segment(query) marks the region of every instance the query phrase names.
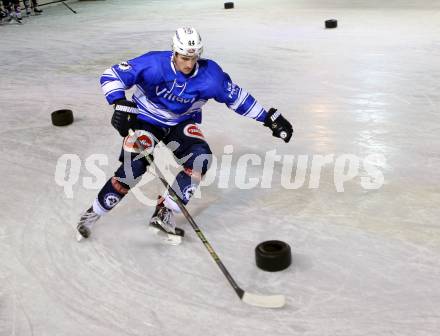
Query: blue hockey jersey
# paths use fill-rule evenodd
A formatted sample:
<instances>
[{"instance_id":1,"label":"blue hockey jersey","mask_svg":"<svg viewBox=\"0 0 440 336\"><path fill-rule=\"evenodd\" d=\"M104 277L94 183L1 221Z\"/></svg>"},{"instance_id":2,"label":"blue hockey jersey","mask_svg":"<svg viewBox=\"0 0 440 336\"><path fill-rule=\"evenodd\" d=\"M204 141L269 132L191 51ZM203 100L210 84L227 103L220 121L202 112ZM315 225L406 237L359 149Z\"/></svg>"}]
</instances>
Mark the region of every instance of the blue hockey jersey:
<instances>
[{"instance_id":1,"label":"blue hockey jersey","mask_svg":"<svg viewBox=\"0 0 440 336\"><path fill-rule=\"evenodd\" d=\"M161 127L173 126L191 118L200 124L202 107L209 99L214 99L218 102L223 103L239 114L261 121L266 118L267 112L251 95L232 81L228 74L224 72L218 64L211 60L205 59L199 59L192 74L186 75L176 70L172 61L172 51L154 51L111 67L105 71L101 77L101 87L109 104L113 104L116 100L125 98L125 90L136 87L132 99L137 104L139 112L138 118Z\"/></svg>"}]
</instances>

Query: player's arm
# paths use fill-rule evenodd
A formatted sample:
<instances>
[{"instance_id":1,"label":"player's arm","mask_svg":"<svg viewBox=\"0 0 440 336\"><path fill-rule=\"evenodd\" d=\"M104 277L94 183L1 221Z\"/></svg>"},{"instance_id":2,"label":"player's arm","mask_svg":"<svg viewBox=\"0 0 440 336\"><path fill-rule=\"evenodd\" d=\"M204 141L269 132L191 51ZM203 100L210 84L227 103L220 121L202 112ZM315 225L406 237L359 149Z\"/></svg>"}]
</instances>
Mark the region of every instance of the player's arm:
<instances>
[{"instance_id":1,"label":"player's arm","mask_svg":"<svg viewBox=\"0 0 440 336\"><path fill-rule=\"evenodd\" d=\"M130 128L135 128L136 117L137 111L137 107L135 103L126 99L125 90L130 89L133 85L137 84L141 75L141 67L137 66L136 59L127 62L123 62L108 69L102 74L100 81L103 92L109 104L114 104L114 110L111 122L112 125L119 133L123 137L127 136Z\"/></svg>"},{"instance_id":2,"label":"player's arm","mask_svg":"<svg viewBox=\"0 0 440 336\"><path fill-rule=\"evenodd\" d=\"M226 104L231 109L237 113L244 116L249 117L258 121L263 122L264 125L272 130L272 135L279 138L282 138L286 143L289 142L293 134L293 130L292 126L276 109L272 108L267 111L257 101L254 97L245 90L234 83L232 81L228 74L223 73L223 84L218 95L215 99Z\"/></svg>"},{"instance_id":3,"label":"player's arm","mask_svg":"<svg viewBox=\"0 0 440 336\"><path fill-rule=\"evenodd\" d=\"M126 99L125 94L125 90L129 89L136 84L140 75L138 67L131 65L132 60L115 65L108 69L102 74L100 79L101 87L106 99L109 104L114 104L115 101L122 99Z\"/></svg>"}]
</instances>

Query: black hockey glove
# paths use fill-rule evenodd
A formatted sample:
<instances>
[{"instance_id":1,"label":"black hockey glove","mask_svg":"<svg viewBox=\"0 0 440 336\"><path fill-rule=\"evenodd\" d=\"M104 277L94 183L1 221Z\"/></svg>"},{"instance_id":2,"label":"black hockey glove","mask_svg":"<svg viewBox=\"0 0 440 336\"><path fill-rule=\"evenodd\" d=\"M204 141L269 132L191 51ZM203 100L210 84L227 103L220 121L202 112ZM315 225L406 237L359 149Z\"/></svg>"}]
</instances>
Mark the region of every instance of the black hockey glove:
<instances>
[{"instance_id":1,"label":"black hockey glove","mask_svg":"<svg viewBox=\"0 0 440 336\"><path fill-rule=\"evenodd\" d=\"M134 102L123 99L115 101L114 108L114 112L111 121L112 126L117 130L122 137L126 137L129 133L129 129L135 128L137 116L137 106Z\"/></svg>"},{"instance_id":2,"label":"black hockey glove","mask_svg":"<svg viewBox=\"0 0 440 336\"><path fill-rule=\"evenodd\" d=\"M291 124L282 116L280 112L273 108L270 108L267 116L264 123L264 126L269 127L272 131L272 135L279 138L283 139L287 143L289 142L293 134L293 129Z\"/></svg>"}]
</instances>

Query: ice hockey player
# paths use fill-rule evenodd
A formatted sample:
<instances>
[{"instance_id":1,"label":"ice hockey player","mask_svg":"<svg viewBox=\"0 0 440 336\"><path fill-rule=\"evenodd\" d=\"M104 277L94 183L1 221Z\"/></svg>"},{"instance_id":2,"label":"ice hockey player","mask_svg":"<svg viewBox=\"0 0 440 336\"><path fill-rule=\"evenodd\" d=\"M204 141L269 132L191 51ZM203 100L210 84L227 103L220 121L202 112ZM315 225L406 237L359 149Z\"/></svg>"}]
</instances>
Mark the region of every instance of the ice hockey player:
<instances>
[{"instance_id":1,"label":"ice hockey player","mask_svg":"<svg viewBox=\"0 0 440 336\"><path fill-rule=\"evenodd\" d=\"M38 6L38 4L37 0L32 0L32 7L29 0L23 0L24 6L25 4L26 14L27 16L31 15L32 11L31 12L31 8L34 10L34 14L37 15L42 14L43 10L41 10Z\"/></svg>"},{"instance_id":2,"label":"ice hockey player","mask_svg":"<svg viewBox=\"0 0 440 336\"><path fill-rule=\"evenodd\" d=\"M8 17L8 13L3 7L3 2L0 2L0 24L3 20L4 19Z\"/></svg>"},{"instance_id":3,"label":"ice hockey player","mask_svg":"<svg viewBox=\"0 0 440 336\"><path fill-rule=\"evenodd\" d=\"M224 104L238 114L254 119L270 129L273 135L289 143L293 133L292 125L273 107L267 111L244 89L235 84L216 62L201 58L203 46L199 33L193 28L178 28L172 39L172 51L153 51L111 67L104 72L101 78L102 89L109 104L115 105L111 123L124 139L120 156L121 165L99 192L91 207L83 213L77 226L77 240L89 237L94 223L103 215L109 212L141 178L146 171L148 164L146 157L138 154L143 150L150 152L161 141L170 148L183 169L176 177L172 187L183 203L187 204L202 178L208 170L212 153L200 129L202 107L210 98ZM181 211L168 190L159 199L149 225L173 244L179 244L184 231L176 227L174 214ZM134 86L136 90L128 101L124 91ZM130 128L136 132L129 134Z\"/></svg>"},{"instance_id":4,"label":"ice hockey player","mask_svg":"<svg viewBox=\"0 0 440 336\"><path fill-rule=\"evenodd\" d=\"M3 5L5 10L7 14L7 20L10 21L13 19L18 23L22 23L21 9L20 6L19 0L3 0Z\"/></svg>"}]
</instances>

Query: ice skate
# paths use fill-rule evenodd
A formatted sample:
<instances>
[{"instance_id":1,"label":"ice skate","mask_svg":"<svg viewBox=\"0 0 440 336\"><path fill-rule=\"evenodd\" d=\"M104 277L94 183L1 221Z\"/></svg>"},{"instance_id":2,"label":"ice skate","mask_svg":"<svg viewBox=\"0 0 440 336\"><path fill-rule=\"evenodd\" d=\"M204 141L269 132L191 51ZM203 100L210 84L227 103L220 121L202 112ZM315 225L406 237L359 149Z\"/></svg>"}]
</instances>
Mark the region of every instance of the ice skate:
<instances>
[{"instance_id":1,"label":"ice skate","mask_svg":"<svg viewBox=\"0 0 440 336\"><path fill-rule=\"evenodd\" d=\"M30 1L28 0L23 0L24 5L25 7L26 15L28 18L31 14L31 8Z\"/></svg>"},{"instance_id":2,"label":"ice skate","mask_svg":"<svg viewBox=\"0 0 440 336\"><path fill-rule=\"evenodd\" d=\"M35 7L33 8L34 12L35 15L39 15L43 13L43 10L39 9L41 8Z\"/></svg>"},{"instance_id":3,"label":"ice skate","mask_svg":"<svg viewBox=\"0 0 440 336\"><path fill-rule=\"evenodd\" d=\"M11 12L12 16L12 17L17 23L22 24L22 18L21 11L20 7L16 7L14 12Z\"/></svg>"},{"instance_id":4,"label":"ice skate","mask_svg":"<svg viewBox=\"0 0 440 336\"><path fill-rule=\"evenodd\" d=\"M100 217L100 216L93 211L93 207L90 207L81 217L77 226L77 232L76 237L78 241L89 238L91 234L91 229L93 225Z\"/></svg>"},{"instance_id":5,"label":"ice skate","mask_svg":"<svg viewBox=\"0 0 440 336\"><path fill-rule=\"evenodd\" d=\"M7 19L8 17L8 12L4 10L0 9L0 22L4 21L3 20L3 19Z\"/></svg>"},{"instance_id":6,"label":"ice skate","mask_svg":"<svg viewBox=\"0 0 440 336\"><path fill-rule=\"evenodd\" d=\"M168 243L172 245L179 245L181 242L184 235L184 230L177 227L176 228L176 224L173 211L164 206L163 201L159 202L151 219L149 225L150 229L163 239Z\"/></svg>"},{"instance_id":7,"label":"ice skate","mask_svg":"<svg viewBox=\"0 0 440 336\"><path fill-rule=\"evenodd\" d=\"M7 22L9 22L13 21L19 24L22 24L21 11L16 11L18 12L12 11L8 13L8 17L6 19Z\"/></svg>"},{"instance_id":8,"label":"ice skate","mask_svg":"<svg viewBox=\"0 0 440 336\"><path fill-rule=\"evenodd\" d=\"M6 22L12 22L10 21L15 20L15 12L9 11L7 11L6 14Z\"/></svg>"}]
</instances>

